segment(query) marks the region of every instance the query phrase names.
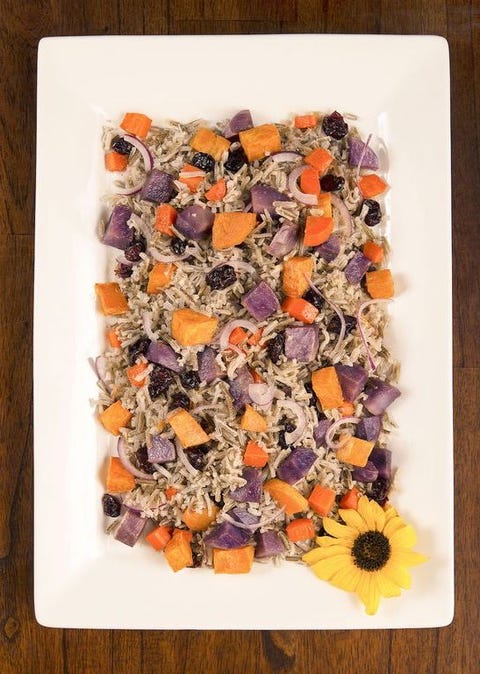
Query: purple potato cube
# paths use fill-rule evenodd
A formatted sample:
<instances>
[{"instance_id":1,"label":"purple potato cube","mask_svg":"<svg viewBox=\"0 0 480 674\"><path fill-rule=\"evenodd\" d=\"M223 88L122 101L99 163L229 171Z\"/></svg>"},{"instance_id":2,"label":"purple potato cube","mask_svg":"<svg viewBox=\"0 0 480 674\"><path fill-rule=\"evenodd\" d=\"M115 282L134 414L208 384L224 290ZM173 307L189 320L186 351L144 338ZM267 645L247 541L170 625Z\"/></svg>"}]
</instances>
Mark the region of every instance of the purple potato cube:
<instances>
[{"instance_id":1,"label":"purple potato cube","mask_svg":"<svg viewBox=\"0 0 480 674\"><path fill-rule=\"evenodd\" d=\"M255 557L260 558L265 558L274 556L285 552L285 546L277 531L271 531L261 532L263 533L258 532L255 537L256 542L255 553Z\"/></svg>"},{"instance_id":2,"label":"purple potato cube","mask_svg":"<svg viewBox=\"0 0 480 674\"><path fill-rule=\"evenodd\" d=\"M146 357L149 361L163 366L177 373L181 371L177 358L179 357L171 346L163 342L151 342L146 353Z\"/></svg>"},{"instance_id":3,"label":"purple potato cube","mask_svg":"<svg viewBox=\"0 0 480 674\"><path fill-rule=\"evenodd\" d=\"M258 524L259 520L260 520L259 516L254 515L248 511L245 507L236 506L229 511L229 515L237 521L241 523L249 526Z\"/></svg>"},{"instance_id":4,"label":"purple potato cube","mask_svg":"<svg viewBox=\"0 0 480 674\"><path fill-rule=\"evenodd\" d=\"M211 347L207 346L197 356L198 372L201 381L208 384L214 381L216 378L221 376L222 371L216 360L216 353Z\"/></svg>"},{"instance_id":5,"label":"purple potato cube","mask_svg":"<svg viewBox=\"0 0 480 674\"><path fill-rule=\"evenodd\" d=\"M386 382L379 379L372 379L369 383L369 387L367 393L367 397L364 403L364 407L373 415L382 415L385 411L401 394L400 390L396 387Z\"/></svg>"},{"instance_id":6,"label":"purple potato cube","mask_svg":"<svg viewBox=\"0 0 480 674\"><path fill-rule=\"evenodd\" d=\"M285 330L285 356L290 359L295 359L299 362L309 363L315 359L319 345L319 329L317 325L309 325L311 326L289 327Z\"/></svg>"},{"instance_id":7,"label":"purple potato cube","mask_svg":"<svg viewBox=\"0 0 480 674\"><path fill-rule=\"evenodd\" d=\"M204 540L204 544L207 546L222 549L233 549L242 547L248 542L251 537L251 533L247 530L241 529L228 522L225 521L215 527L212 531L205 535Z\"/></svg>"},{"instance_id":8,"label":"purple potato cube","mask_svg":"<svg viewBox=\"0 0 480 674\"><path fill-rule=\"evenodd\" d=\"M322 258L327 262L332 262L338 255L340 251L340 241L337 236L332 234L327 241L322 244L318 246L314 249L318 256Z\"/></svg>"},{"instance_id":9,"label":"purple potato cube","mask_svg":"<svg viewBox=\"0 0 480 674\"><path fill-rule=\"evenodd\" d=\"M159 169L152 169L147 176L141 191L140 194L140 199L156 203L164 203L170 201L174 187L173 177L169 174Z\"/></svg>"},{"instance_id":10,"label":"purple potato cube","mask_svg":"<svg viewBox=\"0 0 480 674\"><path fill-rule=\"evenodd\" d=\"M262 476L260 471L252 467L247 466L242 471L241 477L246 480L246 484L231 491L230 495L235 501L243 503L249 502L260 503L262 494Z\"/></svg>"},{"instance_id":11,"label":"purple potato cube","mask_svg":"<svg viewBox=\"0 0 480 674\"><path fill-rule=\"evenodd\" d=\"M131 244L134 238L134 230L127 224L132 214L132 210L128 206L122 205L116 205L111 212L102 241L105 244L119 249L124 250Z\"/></svg>"},{"instance_id":12,"label":"purple potato cube","mask_svg":"<svg viewBox=\"0 0 480 674\"><path fill-rule=\"evenodd\" d=\"M352 472L352 478L358 482L367 483L373 482L377 479L378 475L378 470L374 463L370 459L364 467L355 467Z\"/></svg>"},{"instance_id":13,"label":"purple potato cube","mask_svg":"<svg viewBox=\"0 0 480 674\"><path fill-rule=\"evenodd\" d=\"M325 441L326 434L329 428L332 423L332 421L328 419L321 419L318 423L313 430L313 437L315 441L317 447L324 445Z\"/></svg>"},{"instance_id":14,"label":"purple potato cube","mask_svg":"<svg viewBox=\"0 0 480 674\"><path fill-rule=\"evenodd\" d=\"M264 320L276 312L280 307L278 299L274 292L265 281L262 281L251 290L242 298L241 302L243 305L255 319L259 321Z\"/></svg>"},{"instance_id":15,"label":"purple potato cube","mask_svg":"<svg viewBox=\"0 0 480 674\"><path fill-rule=\"evenodd\" d=\"M350 137L348 141L348 163L352 166L358 166L361 159L361 167L376 170L379 168L379 162L376 153L360 139L355 137Z\"/></svg>"},{"instance_id":16,"label":"purple potato cube","mask_svg":"<svg viewBox=\"0 0 480 674\"><path fill-rule=\"evenodd\" d=\"M356 430L355 434L358 438L369 441L376 441L379 436L381 428L381 416L363 417L360 422L356 426Z\"/></svg>"},{"instance_id":17,"label":"purple potato cube","mask_svg":"<svg viewBox=\"0 0 480 674\"><path fill-rule=\"evenodd\" d=\"M370 454L369 459L369 463L370 461L374 464L378 471L378 477L382 478L389 481L391 480L392 474L391 464L392 458L392 452L385 448L374 448Z\"/></svg>"},{"instance_id":18,"label":"purple potato cube","mask_svg":"<svg viewBox=\"0 0 480 674\"><path fill-rule=\"evenodd\" d=\"M277 213L273 202L284 201L289 201L288 197L268 185L257 184L252 187L250 191L252 210L255 213L262 213L266 210L269 214L273 214Z\"/></svg>"},{"instance_id":19,"label":"purple potato cube","mask_svg":"<svg viewBox=\"0 0 480 674\"><path fill-rule=\"evenodd\" d=\"M235 114L230 120L226 126L223 134L225 138L230 139L235 138L242 131L247 130L253 127L253 122L250 110L244 109Z\"/></svg>"},{"instance_id":20,"label":"purple potato cube","mask_svg":"<svg viewBox=\"0 0 480 674\"><path fill-rule=\"evenodd\" d=\"M213 213L208 207L197 204L193 204L179 213L175 224L175 228L188 239L195 240L201 240L207 238L212 228L214 217Z\"/></svg>"},{"instance_id":21,"label":"purple potato cube","mask_svg":"<svg viewBox=\"0 0 480 674\"><path fill-rule=\"evenodd\" d=\"M236 408L240 408L244 405L252 402L248 390L249 385L254 383L253 377L250 371L246 365L238 369L236 377L234 379L229 381L229 390Z\"/></svg>"},{"instance_id":22,"label":"purple potato cube","mask_svg":"<svg viewBox=\"0 0 480 674\"><path fill-rule=\"evenodd\" d=\"M344 270L345 275L348 282L353 285L360 283L363 277L368 270L371 264L371 260L362 253L358 251L349 261Z\"/></svg>"},{"instance_id":23,"label":"purple potato cube","mask_svg":"<svg viewBox=\"0 0 480 674\"><path fill-rule=\"evenodd\" d=\"M277 477L291 485L294 484L306 476L316 460L316 454L311 450L300 447L292 450L290 454L280 463L277 469Z\"/></svg>"},{"instance_id":24,"label":"purple potato cube","mask_svg":"<svg viewBox=\"0 0 480 674\"><path fill-rule=\"evenodd\" d=\"M141 517L139 513L128 509L124 514L115 533L115 539L131 547L134 546L141 534L147 522L147 519Z\"/></svg>"},{"instance_id":25,"label":"purple potato cube","mask_svg":"<svg viewBox=\"0 0 480 674\"><path fill-rule=\"evenodd\" d=\"M353 403L363 390L368 378L368 374L365 369L358 365L349 366L341 364L336 364L335 368L345 401L346 400Z\"/></svg>"},{"instance_id":26,"label":"purple potato cube","mask_svg":"<svg viewBox=\"0 0 480 674\"><path fill-rule=\"evenodd\" d=\"M159 434L152 437L151 443L151 447L147 447L148 462L161 464L176 460L176 451L173 442L167 438Z\"/></svg>"},{"instance_id":27,"label":"purple potato cube","mask_svg":"<svg viewBox=\"0 0 480 674\"><path fill-rule=\"evenodd\" d=\"M288 253L292 251L296 244L298 239L298 226L294 223L287 221L280 228L273 237L269 245L265 247L266 252L282 260Z\"/></svg>"}]
</instances>

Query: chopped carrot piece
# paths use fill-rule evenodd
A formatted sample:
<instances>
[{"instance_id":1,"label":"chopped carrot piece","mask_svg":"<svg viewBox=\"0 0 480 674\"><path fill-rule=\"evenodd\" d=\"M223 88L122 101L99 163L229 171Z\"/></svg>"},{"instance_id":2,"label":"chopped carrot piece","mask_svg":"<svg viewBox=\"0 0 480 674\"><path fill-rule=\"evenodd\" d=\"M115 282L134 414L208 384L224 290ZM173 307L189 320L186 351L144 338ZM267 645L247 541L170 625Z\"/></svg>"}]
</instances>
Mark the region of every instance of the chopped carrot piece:
<instances>
[{"instance_id":1,"label":"chopped carrot piece","mask_svg":"<svg viewBox=\"0 0 480 674\"><path fill-rule=\"evenodd\" d=\"M340 407L343 403L343 396L341 387L336 370L333 366L328 366L312 372L311 379L313 389L321 405L323 410L331 409Z\"/></svg>"},{"instance_id":2,"label":"chopped carrot piece","mask_svg":"<svg viewBox=\"0 0 480 674\"><path fill-rule=\"evenodd\" d=\"M190 164L185 164L180 173L178 180L184 184L188 187L191 193L195 193L200 185L203 181L205 177L205 172ZM202 174L200 175L188 176L189 173Z\"/></svg>"},{"instance_id":3,"label":"chopped carrot piece","mask_svg":"<svg viewBox=\"0 0 480 674\"><path fill-rule=\"evenodd\" d=\"M145 538L148 543L153 547L155 551L160 551L164 549L172 537L171 532L171 527L162 525L157 527L148 534Z\"/></svg>"},{"instance_id":4,"label":"chopped carrot piece","mask_svg":"<svg viewBox=\"0 0 480 674\"><path fill-rule=\"evenodd\" d=\"M260 328L254 332L247 340L248 344L253 346L258 345L262 337L263 333L263 328Z\"/></svg>"},{"instance_id":5,"label":"chopped carrot piece","mask_svg":"<svg viewBox=\"0 0 480 674\"><path fill-rule=\"evenodd\" d=\"M238 574L249 573L252 567L254 556L254 546L244 546L244 547L228 550L213 548L213 557L214 573L219 574Z\"/></svg>"},{"instance_id":6,"label":"chopped carrot piece","mask_svg":"<svg viewBox=\"0 0 480 674\"><path fill-rule=\"evenodd\" d=\"M156 294L162 289L170 284L174 276L177 267L171 263L157 262L153 267L149 274L147 288L147 294Z\"/></svg>"},{"instance_id":7,"label":"chopped carrot piece","mask_svg":"<svg viewBox=\"0 0 480 674\"><path fill-rule=\"evenodd\" d=\"M320 194L318 197L318 204L319 208L323 211L323 217L332 217L331 194L327 192L325 192Z\"/></svg>"},{"instance_id":8,"label":"chopped carrot piece","mask_svg":"<svg viewBox=\"0 0 480 674\"><path fill-rule=\"evenodd\" d=\"M121 348L122 345L115 330L112 329L107 331L107 339L109 343L109 345L113 348Z\"/></svg>"},{"instance_id":9,"label":"chopped carrot piece","mask_svg":"<svg viewBox=\"0 0 480 674\"><path fill-rule=\"evenodd\" d=\"M184 568L193 566L193 559L191 546L190 542L185 535L178 533L182 530L175 530L170 540L166 545L164 553L166 560L174 572L177 572Z\"/></svg>"},{"instance_id":10,"label":"chopped carrot piece","mask_svg":"<svg viewBox=\"0 0 480 674\"><path fill-rule=\"evenodd\" d=\"M182 513L182 520L188 528L194 531L206 531L216 519L219 509L216 505L212 505L210 514L206 508L200 511L196 511L189 508Z\"/></svg>"},{"instance_id":11,"label":"chopped carrot piece","mask_svg":"<svg viewBox=\"0 0 480 674\"><path fill-rule=\"evenodd\" d=\"M218 323L218 319L186 308L174 310L172 317L171 329L172 337L182 346L192 346L210 343L216 330Z\"/></svg>"},{"instance_id":12,"label":"chopped carrot piece","mask_svg":"<svg viewBox=\"0 0 480 674\"><path fill-rule=\"evenodd\" d=\"M229 344L236 345L240 344L246 340L248 333L244 329L240 327L236 327L231 331L229 338Z\"/></svg>"},{"instance_id":13,"label":"chopped carrot piece","mask_svg":"<svg viewBox=\"0 0 480 674\"><path fill-rule=\"evenodd\" d=\"M304 238L303 242L305 246L317 246L327 241L333 231L333 217L315 216L309 215L306 219Z\"/></svg>"},{"instance_id":14,"label":"chopped carrot piece","mask_svg":"<svg viewBox=\"0 0 480 674\"><path fill-rule=\"evenodd\" d=\"M155 217L155 229L160 232L168 236L175 236L172 227L175 224L177 216L177 212L175 208L169 204L161 204L156 208Z\"/></svg>"},{"instance_id":15,"label":"chopped carrot piece","mask_svg":"<svg viewBox=\"0 0 480 674\"><path fill-rule=\"evenodd\" d=\"M217 162L221 159L223 155L229 148L231 143L228 140L205 127L200 127L190 141L190 146L198 152L203 152L212 156Z\"/></svg>"},{"instance_id":16,"label":"chopped carrot piece","mask_svg":"<svg viewBox=\"0 0 480 674\"><path fill-rule=\"evenodd\" d=\"M109 457L106 481L106 490L111 493L121 493L131 491L135 486L135 478L123 465L118 457Z\"/></svg>"},{"instance_id":17,"label":"chopped carrot piece","mask_svg":"<svg viewBox=\"0 0 480 674\"><path fill-rule=\"evenodd\" d=\"M309 285L306 277L311 278L314 265L312 256L299 257L297 256L285 261L283 265L283 277L282 284L284 293L289 297L302 297L308 289Z\"/></svg>"},{"instance_id":18,"label":"chopped carrot piece","mask_svg":"<svg viewBox=\"0 0 480 674\"><path fill-rule=\"evenodd\" d=\"M383 247L376 243L372 241L367 241L363 247L363 254L368 258L374 263L379 263L383 260L384 254Z\"/></svg>"},{"instance_id":19,"label":"chopped carrot piece","mask_svg":"<svg viewBox=\"0 0 480 674\"><path fill-rule=\"evenodd\" d=\"M191 447L204 444L210 440L209 437L202 427L193 417L190 413L183 409L178 408L168 416L169 423L179 440L183 448Z\"/></svg>"},{"instance_id":20,"label":"chopped carrot piece","mask_svg":"<svg viewBox=\"0 0 480 674\"><path fill-rule=\"evenodd\" d=\"M127 300L123 294L118 283L111 282L113 283L99 283L95 284L95 290L100 303L101 308L104 315L120 315L128 312L129 308Z\"/></svg>"},{"instance_id":21,"label":"chopped carrot piece","mask_svg":"<svg viewBox=\"0 0 480 674\"><path fill-rule=\"evenodd\" d=\"M280 506L285 508L285 513L288 515L293 515L297 513L306 511L308 508L308 502L296 488L277 478L273 478L264 483L264 489Z\"/></svg>"},{"instance_id":22,"label":"chopped carrot piece","mask_svg":"<svg viewBox=\"0 0 480 674\"><path fill-rule=\"evenodd\" d=\"M318 170L308 165L303 171L300 176L300 187L301 191L307 194L319 195L320 191L319 173Z\"/></svg>"},{"instance_id":23,"label":"chopped carrot piece","mask_svg":"<svg viewBox=\"0 0 480 674\"><path fill-rule=\"evenodd\" d=\"M173 533L173 537L177 537L182 539L190 543L193 539L193 535L191 531L190 530L182 529L174 529Z\"/></svg>"},{"instance_id":24,"label":"chopped carrot piece","mask_svg":"<svg viewBox=\"0 0 480 674\"><path fill-rule=\"evenodd\" d=\"M151 127L152 121L150 118L143 114L139 113L126 113L120 125L125 131L142 139L146 137Z\"/></svg>"},{"instance_id":25,"label":"chopped carrot piece","mask_svg":"<svg viewBox=\"0 0 480 674\"><path fill-rule=\"evenodd\" d=\"M240 132L239 138L249 162L261 159L267 155L281 151L281 140L279 132L277 128L274 124L265 124Z\"/></svg>"},{"instance_id":26,"label":"chopped carrot piece","mask_svg":"<svg viewBox=\"0 0 480 674\"><path fill-rule=\"evenodd\" d=\"M382 269L384 270L375 271L366 273L366 285L369 295L374 299L388 299L394 296L395 291L393 278L390 269Z\"/></svg>"},{"instance_id":27,"label":"chopped carrot piece","mask_svg":"<svg viewBox=\"0 0 480 674\"><path fill-rule=\"evenodd\" d=\"M114 435L119 435L121 428L126 427L132 417L132 415L130 411L124 408L119 400L108 407L102 412L99 414L99 418L104 427L111 433Z\"/></svg>"},{"instance_id":28,"label":"chopped carrot piece","mask_svg":"<svg viewBox=\"0 0 480 674\"><path fill-rule=\"evenodd\" d=\"M128 162L128 157L125 155L114 151L110 151L105 156L105 166L106 170L113 172L120 172L125 170L127 166Z\"/></svg>"},{"instance_id":29,"label":"chopped carrot piece","mask_svg":"<svg viewBox=\"0 0 480 674\"><path fill-rule=\"evenodd\" d=\"M312 491L309 497L308 502L313 511L322 516L327 516L334 504L336 495L334 490L317 484Z\"/></svg>"},{"instance_id":30,"label":"chopped carrot piece","mask_svg":"<svg viewBox=\"0 0 480 674\"><path fill-rule=\"evenodd\" d=\"M167 499L170 500L178 493L178 491L175 487L171 486L170 486L166 488L165 493Z\"/></svg>"},{"instance_id":31,"label":"chopped carrot piece","mask_svg":"<svg viewBox=\"0 0 480 674\"><path fill-rule=\"evenodd\" d=\"M258 468L263 468L268 461L269 456L267 452L257 443L251 440L247 444L244 452L243 461L245 465Z\"/></svg>"},{"instance_id":32,"label":"chopped carrot piece","mask_svg":"<svg viewBox=\"0 0 480 674\"><path fill-rule=\"evenodd\" d=\"M221 201L225 197L227 190L226 186L226 182L224 178L222 178L215 183L210 189L205 192L205 198L209 201Z\"/></svg>"},{"instance_id":33,"label":"chopped carrot piece","mask_svg":"<svg viewBox=\"0 0 480 674\"><path fill-rule=\"evenodd\" d=\"M334 159L332 154L327 150L323 148L319 148L314 150L306 156L303 161L313 167L322 175L326 172L329 167Z\"/></svg>"},{"instance_id":34,"label":"chopped carrot piece","mask_svg":"<svg viewBox=\"0 0 480 674\"><path fill-rule=\"evenodd\" d=\"M358 509L358 501L361 494L358 488L354 487L346 492L342 498L339 503L339 507L343 509Z\"/></svg>"},{"instance_id":35,"label":"chopped carrot piece","mask_svg":"<svg viewBox=\"0 0 480 674\"><path fill-rule=\"evenodd\" d=\"M255 432L266 432L267 428L267 424L265 419L260 413L255 410L247 403L245 406L245 411L241 419L240 427L244 430Z\"/></svg>"},{"instance_id":36,"label":"chopped carrot piece","mask_svg":"<svg viewBox=\"0 0 480 674\"><path fill-rule=\"evenodd\" d=\"M315 537L315 529L312 520L308 518L293 519L287 526L286 529L287 536L291 542L296 542L311 539Z\"/></svg>"},{"instance_id":37,"label":"chopped carrot piece","mask_svg":"<svg viewBox=\"0 0 480 674\"><path fill-rule=\"evenodd\" d=\"M363 467L367 464L368 458L372 450L375 443L351 436L350 436L344 445L337 449L336 456L339 461L351 464L356 466ZM341 436L339 440L343 440L345 436Z\"/></svg>"},{"instance_id":38,"label":"chopped carrot piece","mask_svg":"<svg viewBox=\"0 0 480 674\"><path fill-rule=\"evenodd\" d=\"M141 374L147 369L148 365L146 362L141 361L126 369L127 376L131 384L137 388L141 388L145 383L147 377L140 377Z\"/></svg>"},{"instance_id":39,"label":"chopped carrot piece","mask_svg":"<svg viewBox=\"0 0 480 674\"><path fill-rule=\"evenodd\" d=\"M241 244L257 226L256 213L230 212L216 213L214 219L212 231L212 241L213 247L217 250L223 250Z\"/></svg>"},{"instance_id":40,"label":"chopped carrot piece","mask_svg":"<svg viewBox=\"0 0 480 674\"><path fill-rule=\"evenodd\" d=\"M342 417L346 417L353 416L354 412L355 409L353 404L349 401L343 401L342 405L340 405L338 409L342 416Z\"/></svg>"},{"instance_id":41,"label":"chopped carrot piece","mask_svg":"<svg viewBox=\"0 0 480 674\"><path fill-rule=\"evenodd\" d=\"M297 128L303 129L316 127L318 123L318 117L313 114L306 115L296 116L294 120L294 127Z\"/></svg>"},{"instance_id":42,"label":"chopped carrot piece","mask_svg":"<svg viewBox=\"0 0 480 674\"><path fill-rule=\"evenodd\" d=\"M308 324L312 324L319 313L318 309L312 304L301 298L286 297L282 304L282 310L290 315L297 320L301 321Z\"/></svg>"},{"instance_id":43,"label":"chopped carrot piece","mask_svg":"<svg viewBox=\"0 0 480 674\"><path fill-rule=\"evenodd\" d=\"M375 174L367 174L360 177L358 184L360 190L362 194L365 198L372 198L381 194L387 189L388 185L382 178Z\"/></svg>"}]
</instances>

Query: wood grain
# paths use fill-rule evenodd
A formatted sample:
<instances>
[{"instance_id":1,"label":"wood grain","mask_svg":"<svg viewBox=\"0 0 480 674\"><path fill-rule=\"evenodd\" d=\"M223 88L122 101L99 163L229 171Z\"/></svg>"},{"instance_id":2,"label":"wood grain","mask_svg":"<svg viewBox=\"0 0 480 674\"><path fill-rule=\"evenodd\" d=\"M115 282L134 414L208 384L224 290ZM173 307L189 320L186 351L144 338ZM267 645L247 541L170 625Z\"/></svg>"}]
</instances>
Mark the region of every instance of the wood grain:
<instances>
[{"instance_id":1,"label":"wood grain","mask_svg":"<svg viewBox=\"0 0 480 674\"><path fill-rule=\"evenodd\" d=\"M478 2L431 0L275 0L160 0L153 2L146 0L87 0L77 3L61 0L27 2L0 0L0 462L0 674L82 674L173 673L243 674L324 672L368 674L475 674L479 671L480 645L477 634L480 623L477 525L480 517L478 469L480 383L478 337L480 333L480 287L477 261L480 242L480 7ZM32 572L32 332L36 46L43 35L106 34L261 33L302 32L436 33L448 37L451 53L452 89L454 298L454 364L456 468L456 612L453 624L443 629L366 632L220 632L202 631L166 632L53 630L40 627L34 618ZM318 75L326 64L318 64ZM374 80L365 86L379 86Z\"/></svg>"}]
</instances>

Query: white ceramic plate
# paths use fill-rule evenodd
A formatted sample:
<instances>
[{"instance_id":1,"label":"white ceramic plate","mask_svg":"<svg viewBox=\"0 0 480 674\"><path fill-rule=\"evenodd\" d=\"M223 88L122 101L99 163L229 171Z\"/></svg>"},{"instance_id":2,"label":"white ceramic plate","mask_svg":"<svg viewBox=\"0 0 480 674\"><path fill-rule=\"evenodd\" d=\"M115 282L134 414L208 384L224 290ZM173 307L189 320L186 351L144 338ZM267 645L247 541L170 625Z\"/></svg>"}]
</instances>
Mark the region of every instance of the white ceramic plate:
<instances>
[{"instance_id":1,"label":"white ceramic plate","mask_svg":"<svg viewBox=\"0 0 480 674\"><path fill-rule=\"evenodd\" d=\"M35 426L35 608L38 621L47 626L105 628L294 628L322 629L428 627L450 623L453 613L453 477L452 450L449 64L447 43L442 38L409 36L261 35L253 36L115 37L46 38L39 45L34 348ZM102 351L103 319L95 311L94 283L106 280L106 249L97 243L95 229L105 182L99 133L105 120L118 119L126 110L141 110L156 119L175 118L186 121L199 117L218 120L245 106L251 108L257 121L279 121L295 111L334 108L359 114L361 130L383 137L390 152L389 200L393 269L400 293L392 308L391 341L403 367L400 384L403 394L392 410L399 427L391 446L398 471L394 503L419 532L418 550L430 555L432 561L413 571L413 589L397 599L383 601L377 616L367 617L357 599L318 580L301 565L256 565L248 576L217 576L205 569L172 574L162 559L143 543L130 550L104 534L101 508L102 468L111 442L94 418L89 400L96 396L96 384L86 360ZM206 74L214 62L217 85L208 84Z\"/></svg>"}]
</instances>

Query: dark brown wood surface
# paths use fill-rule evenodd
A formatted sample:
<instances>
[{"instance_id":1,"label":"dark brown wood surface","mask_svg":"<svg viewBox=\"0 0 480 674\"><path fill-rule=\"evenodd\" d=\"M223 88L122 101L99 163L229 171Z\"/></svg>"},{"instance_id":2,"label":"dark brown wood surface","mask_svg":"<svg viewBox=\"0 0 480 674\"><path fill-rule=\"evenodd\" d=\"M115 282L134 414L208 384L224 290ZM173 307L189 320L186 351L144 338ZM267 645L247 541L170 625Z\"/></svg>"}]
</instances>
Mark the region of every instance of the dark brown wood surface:
<instances>
[{"instance_id":1,"label":"dark brown wood surface","mask_svg":"<svg viewBox=\"0 0 480 674\"><path fill-rule=\"evenodd\" d=\"M480 251L480 4L474 1L412 0L161 0L77 0L0 0L0 670L1 674L81 674L174 673L243 674L271 672L385 674L472 674L480 672L478 527L480 520L479 481L480 323L480 287L478 258ZM454 339L456 530L456 614L452 625L439 629L365 632L194 632L164 632L92 631L45 629L36 623L33 610L32 405L32 313L34 230L36 45L42 36L92 34L276 33L286 32L437 34L447 37L451 51L452 97L454 265ZM334 53L332 63L313 66L314 81L320 87L322 67L334 67ZM418 131L429 121L419 116ZM365 86L381 86L374 79Z\"/></svg>"}]
</instances>

